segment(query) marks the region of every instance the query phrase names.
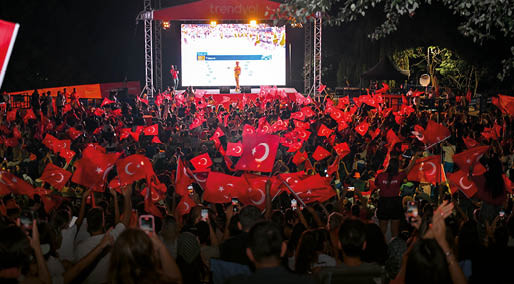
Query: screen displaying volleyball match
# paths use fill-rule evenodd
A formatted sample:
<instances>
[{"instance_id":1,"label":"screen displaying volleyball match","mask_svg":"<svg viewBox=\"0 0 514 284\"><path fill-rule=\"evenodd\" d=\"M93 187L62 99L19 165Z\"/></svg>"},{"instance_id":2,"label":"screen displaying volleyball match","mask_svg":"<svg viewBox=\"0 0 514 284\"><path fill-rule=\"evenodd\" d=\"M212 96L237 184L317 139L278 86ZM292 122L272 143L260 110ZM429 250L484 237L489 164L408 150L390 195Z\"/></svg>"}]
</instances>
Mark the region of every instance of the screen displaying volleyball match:
<instances>
[{"instance_id":1,"label":"screen displaying volleyball match","mask_svg":"<svg viewBox=\"0 0 514 284\"><path fill-rule=\"evenodd\" d=\"M235 86L236 63L240 66L239 81L241 86L250 86L273 85L282 86L286 84L286 48L285 27L275 27L265 24L250 25L246 24L220 24L216 25L202 24L181 24L181 65L182 86Z\"/></svg>"}]
</instances>

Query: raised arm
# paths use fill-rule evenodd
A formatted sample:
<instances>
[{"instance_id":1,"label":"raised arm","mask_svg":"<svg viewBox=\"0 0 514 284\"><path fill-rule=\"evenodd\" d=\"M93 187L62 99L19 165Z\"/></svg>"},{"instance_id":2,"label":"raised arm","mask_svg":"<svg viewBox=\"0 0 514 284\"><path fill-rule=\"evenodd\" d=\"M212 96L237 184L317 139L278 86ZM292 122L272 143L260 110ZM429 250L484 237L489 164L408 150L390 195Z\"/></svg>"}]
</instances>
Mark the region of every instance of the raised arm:
<instances>
[{"instance_id":1,"label":"raised arm","mask_svg":"<svg viewBox=\"0 0 514 284\"><path fill-rule=\"evenodd\" d=\"M83 222L85 215L85 210L87 197L91 194L91 189L89 189L84 191L82 196L81 205L79 212L79 215L76 222L77 228L79 230Z\"/></svg>"},{"instance_id":2,"label":"raised arm","mask_svg":"<svg viewBox=\"0 0 514 284\"><path fill-rule=\"evenodd\" d=\"M131 203L132 189L133 185L129 185L122 189L124 200L123 216L120 221L122 223L127 227L129 226L131 216L132 202Z\"/></svg>"},{"instance_id":3,"label":"raised arm","mask_svg":"<svg viewBox=\"0 0 514 284\"><path fill-rule=\"evenodd\" d=\"M114 208L115 220L115 224L119 223L120 221L119 207L117 197L117 193L114 189L110 188L109 187L109 191L112 196L113 196Z\"/></svg>"}]
</instances>

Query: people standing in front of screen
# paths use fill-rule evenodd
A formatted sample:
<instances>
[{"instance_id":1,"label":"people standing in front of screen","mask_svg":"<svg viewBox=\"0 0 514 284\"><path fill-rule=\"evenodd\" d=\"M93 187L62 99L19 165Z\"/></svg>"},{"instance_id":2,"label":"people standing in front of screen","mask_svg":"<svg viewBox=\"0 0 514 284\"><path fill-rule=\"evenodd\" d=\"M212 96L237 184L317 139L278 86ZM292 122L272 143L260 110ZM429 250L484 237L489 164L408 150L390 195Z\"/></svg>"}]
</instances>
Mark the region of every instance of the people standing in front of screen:
<instances>
[{"instance_id":1,"label":"people standing in front of screen","mask_svg":"<svg viewBox=\"0 0 514 284\"><path fill-rule=\"evenodd\" d=\"M241 73L241 68L238 61L236 61L236 65L234 69L234 74L236 83L236 87L235 91L237 92L240 91L239 78L239 77Z\"/></svg>"},{"instance_id":2,"label":"people standing in front of screen","mask_svg":"<svg viewBox=\"0 0 514 284\"><path fill-rule=\"evenodd\" d=\"M179 78L178 76L179 72L174 65L171 65L170 73L173 80L174 91L175 90L178 88L178 84Z\"/></svg>"}]
</instances>

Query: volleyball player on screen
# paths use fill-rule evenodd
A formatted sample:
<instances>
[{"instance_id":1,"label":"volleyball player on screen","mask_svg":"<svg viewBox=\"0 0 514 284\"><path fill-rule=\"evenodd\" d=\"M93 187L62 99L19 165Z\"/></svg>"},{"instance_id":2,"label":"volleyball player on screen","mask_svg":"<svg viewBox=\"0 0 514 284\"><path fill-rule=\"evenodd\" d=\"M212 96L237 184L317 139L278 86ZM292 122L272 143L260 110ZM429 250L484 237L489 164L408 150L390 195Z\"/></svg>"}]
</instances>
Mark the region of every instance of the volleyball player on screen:
<instances>
[{"instance_id":1,"label":"volleyball player on screen","mask_svg":"<svg viewBox=\"0 0 514 284\"><path fill-rule=\"evenodd\" d=\"M241 73L241 68L238 61L236 61L236 65L234 69L234 73L236 84L236 92L240 91L239 78L239 77Z\"/></svg>"}]
</instances>

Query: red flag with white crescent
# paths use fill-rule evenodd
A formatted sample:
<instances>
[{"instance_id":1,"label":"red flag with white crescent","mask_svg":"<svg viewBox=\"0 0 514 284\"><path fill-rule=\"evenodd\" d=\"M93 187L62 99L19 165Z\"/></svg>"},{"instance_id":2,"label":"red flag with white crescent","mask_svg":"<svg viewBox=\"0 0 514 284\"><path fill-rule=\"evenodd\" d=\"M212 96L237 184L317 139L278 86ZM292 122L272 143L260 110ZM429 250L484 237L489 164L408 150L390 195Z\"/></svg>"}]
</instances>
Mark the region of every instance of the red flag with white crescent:
<instances>
[{"instance_id":1,"label":"red flag with white crescent","mask_svg":"<svg viewBox=\"0 0 514 284\"><path fill-rule=\"evenodd\" d=\"M275 161L276 155L280 140L280 136L265 134L267 135L249 135L243 136L243 154L235 166L236 169L250 171L271 172Z\"/></svg>"},{"instance_id":2,"label":"red flag with white crescent","mask_svg":"<svg viewBox=\"0 0 514 284\"><path fill-rule=\"evenodd\" d=\"M65 170L49 162L46 166L40 179L48 183L55 188L61 191L71 177L72 173Z\"/></svg>"},{"instance_id":3,"label":"red flag with white crescent","mask_svg":"<svg viewBox=\"0 0 514 284\"><path fill-rule=\"evenodd\" d=\"M243 151L243 144L239 142L240 143L234 143L228 142L227 145L226 155L229 156L239 157L242 155Z\"/></svg>"}]
</instances>

